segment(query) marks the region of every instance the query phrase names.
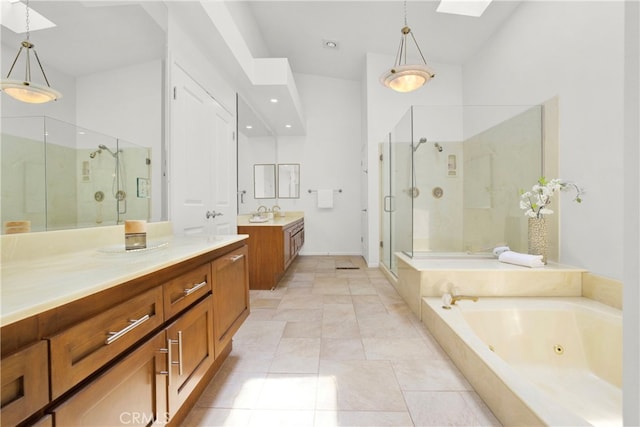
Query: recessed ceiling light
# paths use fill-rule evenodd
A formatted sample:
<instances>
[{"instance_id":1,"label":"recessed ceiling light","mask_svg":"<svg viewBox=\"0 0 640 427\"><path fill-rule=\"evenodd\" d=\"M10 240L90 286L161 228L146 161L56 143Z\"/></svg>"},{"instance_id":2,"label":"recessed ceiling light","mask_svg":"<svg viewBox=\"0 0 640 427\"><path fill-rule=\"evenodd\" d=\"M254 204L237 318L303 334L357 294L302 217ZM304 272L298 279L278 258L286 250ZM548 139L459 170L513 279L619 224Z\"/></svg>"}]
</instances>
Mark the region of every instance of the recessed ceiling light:
<instances>
[{"instance_id":1,"label":"recessed ceiling light","mask_svg":"<svg viewBox=\"0 0 640 427\"><path fill-rule=\"evenodd\" d=\"M272 103L277 103L278 101L279 100L275 98L271 98L270 101Z\"/></svg>"},{"instance_id":2,"label":"recessed ceiling light","mask_svg":"<svg viewBox=\"0 0 640 427\"><path fill-rule=\"evenodd\" d=\"M482 15L491 2L493 0L440 0L440 3L437 8L437 12L462 15L466 16L479 17Z\"/></svg>"},{"instance_id":3,"label":"recessed ceiling light","mask_svg":"<svg viewBox=\"0 0 640 427\"><path fill-rule=\"evenodd\" d=\"M338 42L334 40L330 40L324 39L323 42L323 47L330 49L338 49Z\"/></svg>"},{"instance_id":4,"label":"recessed ceiling light","mask_svg":"<svg viewBox=\"0 0 640 427\"><path fill-rule=\"evenodd\" d=\"M251 129L254 127L251 125L246 125L246 127L245 125L246 129Z\"/></svg>"},{"instance_id":5,"label":"recessed ceiling light","mask_svg":"<svg viewBox=\"0 0 640 427\"><path fill-rule=\"evenodd\" d=\"M289 124L286 124L285 126L286 128L290 128L293 126Z\"/></svg>"}]
</instances>

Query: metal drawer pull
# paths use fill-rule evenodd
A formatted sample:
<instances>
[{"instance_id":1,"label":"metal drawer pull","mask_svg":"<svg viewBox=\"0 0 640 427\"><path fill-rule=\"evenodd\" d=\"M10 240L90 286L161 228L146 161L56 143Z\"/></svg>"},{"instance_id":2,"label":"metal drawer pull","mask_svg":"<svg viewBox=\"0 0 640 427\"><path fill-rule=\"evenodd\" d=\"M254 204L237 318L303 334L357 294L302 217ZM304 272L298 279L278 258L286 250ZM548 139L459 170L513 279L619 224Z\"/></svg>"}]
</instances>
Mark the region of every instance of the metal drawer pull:
<instances>
[{"instance_id":1,"label":"metal drawer pull","mask_svg":"<svg viewBox=\"0 0 640 427\"><path fill-rule=\"evenodd\" d=\"M167 385L170 386L171 384L171 379L172 377L171 372L171 367L173 363L172 360L172 344L175 342L169 338L167 338Z\"/></svg>"},{"instance_id":2,"label":"metal drawer pull","mask_svg":"<svg viewBox=\"0 0 640 427\"><path fill-rule=\"evenodd\" d=\"M235 255L230 258L231 262L235 262L244 257L244 254L239 254L241 255Z\"/></svg>"},{"instance_id":3,"label":"metal drawer pull","mask_svg":"<svg viewBox=\"0 0 640 427\"><path fill-rule=\"evenodd\" d=\"M178 341L177 339L178 347L178 362L177 362L179 370L179 375L183 375L183 360L182 353L183 355L182 348L182 331L178 331Z\"/></svg>"},{"instance_id":4,"label":"metal drawer pull","mask_svg":"<svg viewBox=\"0 0 640 427\"><path fill-rule=\"evenodd\" d=\"M195 285L191 288L187 289L184 289L184 295L187 296L195 292L201 288L207 285L207 283L208 282L204 281L200 283Z\"/></svg>"},{"instance_id":5,"label":"metal drawer pull","mask_svg":"<svg viewBox=\"0 0 640 427\"><path fill-rule=\"evenodd\" d=\"M182 331L178 331L178 340L173 340L167 337L167 348L160 349L160 353L167 353L167 371L161 371L160 374L167 375L168 379L168 385L171 385L171 378L172 380L171 370L172 366L178 365L179 375L183 375L183 368L182 345ZM173 361L172 358L173 353L172 349L172 345L176 345L174 344L178 344L178 361Z\"/></svg>"},{"instance_id":6,"label":"metal drawer pull","mask_svg":"<svg viewBox=\"0 0 640 427\"><path fill-rule=\"evenodd\" d=\"M114 342L132 330L139 326L150 318L149 314L148 314L136 320L129 320L130 324L121 330L116 332L108 332L109 337L106 339L105 343L108 345Z\"/></svg>"}]
</instances>

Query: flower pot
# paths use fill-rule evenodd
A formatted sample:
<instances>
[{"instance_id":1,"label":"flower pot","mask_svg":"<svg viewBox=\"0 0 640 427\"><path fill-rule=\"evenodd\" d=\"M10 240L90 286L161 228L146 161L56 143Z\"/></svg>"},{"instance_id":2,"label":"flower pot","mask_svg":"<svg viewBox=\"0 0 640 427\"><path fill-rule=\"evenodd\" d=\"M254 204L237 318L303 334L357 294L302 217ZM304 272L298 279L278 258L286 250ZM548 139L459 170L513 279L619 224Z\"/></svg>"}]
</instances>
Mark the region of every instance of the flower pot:
<instances>
[{"instance_id":1,"label":"flower pot","mask_svg":"<svg viewBox=\"0 0 640 427\"><path fill-rule=\"evenodd\" d=\"M528 218L528 253L534 255L543 255L542 261L546 264L547 260L547 228L546 221L544 217L538 218Z\"/></svg>"}]
</instances>

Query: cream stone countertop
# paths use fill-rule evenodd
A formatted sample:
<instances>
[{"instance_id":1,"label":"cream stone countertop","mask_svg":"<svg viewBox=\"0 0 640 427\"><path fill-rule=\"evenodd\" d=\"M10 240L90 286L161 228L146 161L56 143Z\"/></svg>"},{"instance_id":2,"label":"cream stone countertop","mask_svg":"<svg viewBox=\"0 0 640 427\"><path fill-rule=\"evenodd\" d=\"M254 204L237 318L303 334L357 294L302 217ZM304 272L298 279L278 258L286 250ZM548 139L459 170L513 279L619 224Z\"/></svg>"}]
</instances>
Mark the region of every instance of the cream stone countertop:
<instances>
[{"instance_id":1,"label":"cream stone countertop","mask_svg":"<svg viewBox=\"0 0 640 427\"><path fill-rule=\"evenodd\" d=\"M112 287L214 250L248 238L247 235L216 236L215 238L202 237L176 237L165 235L150 239L145 250L124 252L124 243L118 243L54 255L18 259L7 261L4 253L11 248L3 242L3 257L1 271L1 281L0 325L4 326L31 316Z\"/></svg>"},{"instance_id":2,"label":"cream stone countertop","mask_svg":"<svg viewBox=\"0 0 640 427\"><path fill-rule=\"evenodd\" d=\"M427 258L412 258L401 252L395 252L396 257L402 261L412 269L420 271L465 271L469 270L488 271L509 271L548 272L552 271L559 272L585 272L585 269L572 266L564 265L553 262L548 262L546 266L532 268L524 266L511 264L499 261L495 256L466 256L458 254L454 256L449 256L445 254L439 255L433 255Z\"/></svg>"},{"instance_id":3,"label":"cream stone countertop","mask_svg":"<svg viewBox=\"0 0 640 427\"><path fill-rule=\"evenodd\" d=\"M284 227L300 219L304 218L304 212L286 212L284 216L274 216L274 218L269 220L265 222L250 222L249 219L253 216L250 214L239 215L237 218L237 226L277 226Z\"/></svg>"}]
</instances>

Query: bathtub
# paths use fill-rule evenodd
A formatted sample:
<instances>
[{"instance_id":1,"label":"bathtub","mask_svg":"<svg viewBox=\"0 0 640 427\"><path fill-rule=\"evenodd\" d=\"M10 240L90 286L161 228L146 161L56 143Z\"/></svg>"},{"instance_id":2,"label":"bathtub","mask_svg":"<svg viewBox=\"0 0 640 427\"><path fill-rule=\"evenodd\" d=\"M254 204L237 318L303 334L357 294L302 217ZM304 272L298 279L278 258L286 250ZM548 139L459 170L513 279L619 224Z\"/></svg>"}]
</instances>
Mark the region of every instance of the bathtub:
<instances>
[{"instance_id":1,"label":"bathtub","mask_svg":"<svg viewBox=\"0 0 640 427\"><path fill-rule=\"evenodd\" d=\"M443 309L441 298L425 297L422 301L422 319L428 328L497 417L505 425L545 425L558 426L597 425L622 425L622 311L591 300L579 297L482 298L476 303L464 299L448 310Z\"/></svg>"}]
</instances>

